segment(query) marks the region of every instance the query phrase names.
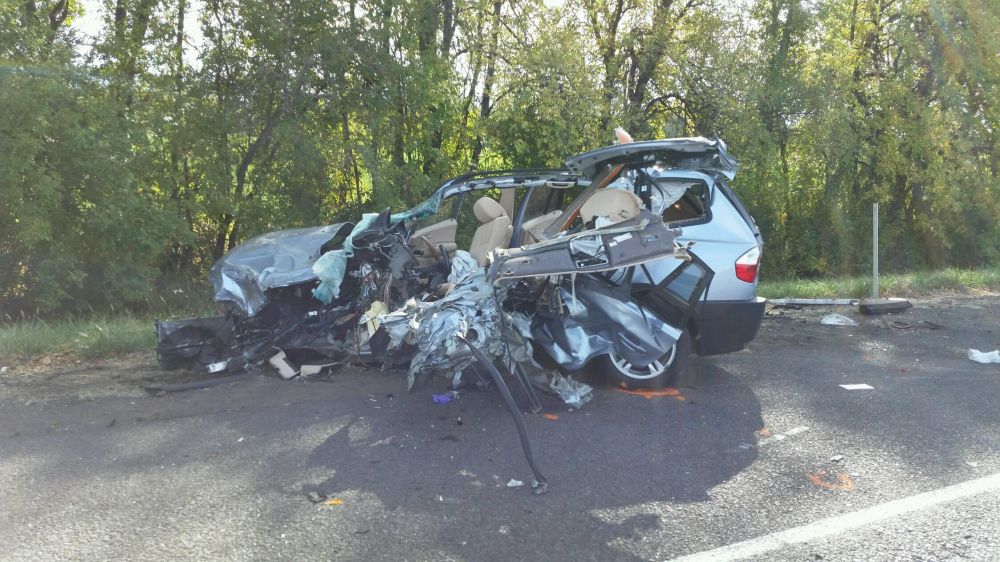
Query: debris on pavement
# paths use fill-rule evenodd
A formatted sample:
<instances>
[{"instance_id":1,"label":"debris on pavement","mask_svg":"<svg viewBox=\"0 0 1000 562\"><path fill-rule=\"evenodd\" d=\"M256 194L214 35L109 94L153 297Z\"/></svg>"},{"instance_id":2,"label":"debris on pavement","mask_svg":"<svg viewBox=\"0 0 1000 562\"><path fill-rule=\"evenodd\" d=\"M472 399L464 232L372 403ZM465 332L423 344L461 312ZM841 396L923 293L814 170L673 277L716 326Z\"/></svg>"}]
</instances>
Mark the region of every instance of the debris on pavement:
<instances>
[{"instance_id":1,"label":"debris on pavement","mask_svg":"<svg viewBox=\"0 0 1000 562\"><path fill-rule=\"evenodd\" d=\"M786 431L769 435L762 435L763 437L757 443L757 447L761 447L777 441L781 441L787 438L809 430L809 427L805 426L796 426Z\"/></svg>"},{"instance_id":2,"label":"debris on pavement","mask_svg":"<svg viewBox=\"0 0 1000 562\"><path fill-rule=\"evenodd\" d=\"M828 459L832 462L838 462L844 459L844 455L840 454L838 454L833 456Z\"/></svg>"},{"instance_id":3,"label":"debris on pavement","mask_svg":"<svg viewBox=\"0 0 1000 562\"><path fill-rule=\"evenodd\" d=\"M313 503L319 503L324 502L327 498L327 496L315 491L310 491L306 496L309 501Z\"/></svg>"},{"instance_id":4,"label":"debris on pavement","mask_svg":"<svg viewBox=\"0 0 1000 562\"><path fill-rule=\"evenodd\" d=\"M862 384L840 384L839 386L847 390L871 390L875 388L869 385L861 383Z\"/></svg>"},{"instance_id":5,"label":"debris on pavement","mask_svg":"<svg viewBox=\"0 0 1000 562\"><path fill-rule=\"evenodd\" d=\"M686 398L682 395L678 389L670 387L659 389L630 389L623 385L615 390L617 391L626 394L644 397L648 400L660 397L671 397L679 401L686 401Z\"/></svg>"},{"instance_id":6,"label":"debris on pavement","mask_svg":"<svg viewBox=\"0 0 1000 562\"><path fill-rule=\"evenodd\" d=\"M824 325L843 326L858 326L858 324L855 320L840 314L832 313L826 315L821 319L820 323Z\"/></svg>"},{"instance_id":7,"label":"debris on pavement","mask_svg":"<svg viewBox=\"0 0 1000 562\"><path fill-rule=\"evenodd\" d=\"M544 418L551 421L559 420L559 416L555 414L549 413L547 413L543 415Z\"/></svg>"},{"instance_id":8,"label":"debris on pavement","mask_svg":"<svg viewBox=\"0 0 1000 562\"><path fill-rule=\"evenodd\" d=\"M777 307L800 306L828 306L833 305L854 306L859 304L861 300L855 299L831 298L819 298L815 299L801 298L780 298L778 299L769 299L768 302Z\"/></svg>"},{"instance_id":9,"label":"debris on pavement","mask_svg":"<svg viewBox=\"0 0 1000 562\"><path fill-rule=\"evenodd\" d=\"M554 373L551 379L550 386L553 391L568 405L577 408L579 408L588 403L593 397L593 388L585 383L574 381L572 377Z\"/></svg>"},{"instance_id":10,"label":"debris on pavement","mask_svg":"<svg viewBox=\"0 0 1000 562\"><path fill-rule=\"evenodd\" d=\"M850 491L854 489L854 483L851 477L846 473L841 473L835 476L830 474L824 469L820 469L814 473L807 473L806 475L809 481L814 485L823 489L841 491Z\"/></svg>"},{"instance_id":11,"label":"debris on pavement","mask_svg":"<svg viewBox=\"0 0 1000 562\"><path fill-rule=\"evenodd\" d=\"M866 299L859 304L859 310L862 314L869 315L878 315L891 313L904 312L913 306L908 300L900 298L887 298L885 299Z\"/></svg>"},{"instance_id":12,"label":"debris on pavement","mask_svg":"<svg viewBox=\"0 0 1000 562\"><path fill-rule=\"evenodd\" d=\"M268 359L268 363L278 371L281 377L287 380L299 375L299 371L293 368L289 362L286 353L280 350L277 354Z\"/></svg>"},{"instance_id":13,"label":"debris on pavement","mask_svg":"<svg viewBox=\"0 0 1000 562\"><path fill-rule=\"evenodd\" d=\"M443 393L441 394L433 394L432 399L434 403L442 405L447 404L453 401L453 396L448 393Z\"/></svg>"},{"instance_id":14,"label":"debris on pavement","mask_svg":"<svg viewBox=\"0 0 1000 562\"><path fill-rule=\"evenodd\" d=\"M985 364L1000 363L1000 350L996 350L989 352L984 352L974 349L969 349L968 354L969 359L978 363Z\"/></svg>"},{"instance_id":15,"label":"debris on pavement","mask_svg":"<svg viewBox=\"0 0 1000 562\"><path fill-rule=\"evenodd\" d=\"M344 505L344 500L340 498L334 498L330 498L323 501L323 505L334 506Z\"/></svg>"},{"instance_id":16,"label":"debris on pavement","mask_svg":"<svg viewBox=\"0 0 1000 562\"><path fill-rule=\"evenodd\" d=\"M332 363L316 364L311 365L309 364L302 365L299 370L299 374L300 378L306 378L320 374L323 370L332 368L341 364L340 362L330 362Z\"/></svg>"},{"instance_id":17,"label":"debris on pavement","mask_svg":"<svg viewBox=\"0 0 1000 562\"><path fill-rule=\"evenodd\" d=\"M511 478L506 484L506 488L519 488L524 486L524 482L520 480L515 479Z\"/></svg>"}]
</instances>

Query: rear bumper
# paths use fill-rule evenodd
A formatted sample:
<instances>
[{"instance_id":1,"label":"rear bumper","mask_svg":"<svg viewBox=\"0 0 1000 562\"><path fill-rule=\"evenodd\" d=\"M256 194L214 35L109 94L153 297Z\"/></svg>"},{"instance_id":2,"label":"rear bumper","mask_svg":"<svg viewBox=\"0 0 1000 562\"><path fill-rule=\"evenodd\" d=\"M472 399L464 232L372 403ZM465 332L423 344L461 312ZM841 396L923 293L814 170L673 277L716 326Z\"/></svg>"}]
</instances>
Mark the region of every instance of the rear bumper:
<instances>
[{"instance_id":1,"label":"rear bumper","mask_svg":"<svg viewBox=\"0 0 1000 562\"><path fill-rule=\"evenodd\" d=\"M739 351L757 335L764 314L766 299L759 297L749 301L702 301L697 304L692 318L694 325L694 351L701 356L714 355Z\"/></svg>"}]
</instances>

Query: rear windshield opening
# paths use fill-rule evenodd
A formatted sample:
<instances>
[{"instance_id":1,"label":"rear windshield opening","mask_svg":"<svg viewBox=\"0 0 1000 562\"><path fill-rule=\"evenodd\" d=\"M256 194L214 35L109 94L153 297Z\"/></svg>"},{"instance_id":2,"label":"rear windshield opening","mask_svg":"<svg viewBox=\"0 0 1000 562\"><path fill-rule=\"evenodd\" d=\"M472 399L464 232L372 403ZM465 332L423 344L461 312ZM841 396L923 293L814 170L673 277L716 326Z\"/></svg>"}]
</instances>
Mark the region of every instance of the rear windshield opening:
<instances>
[{"instance_id":1,"label":"rear windshield opening","mask_svg":"<svg viewBox=\"0 0 1000 562\"><path fill-rule=\"evenodd\" d=\"M667 180L659 179L654 182L651 199L655 211L659 206L662 220L667 223L677 222L700 219L708 212L708 188L704 182L696 180ZM659 194L660 200L656 201Z\"/></svg>"}]
</instances>

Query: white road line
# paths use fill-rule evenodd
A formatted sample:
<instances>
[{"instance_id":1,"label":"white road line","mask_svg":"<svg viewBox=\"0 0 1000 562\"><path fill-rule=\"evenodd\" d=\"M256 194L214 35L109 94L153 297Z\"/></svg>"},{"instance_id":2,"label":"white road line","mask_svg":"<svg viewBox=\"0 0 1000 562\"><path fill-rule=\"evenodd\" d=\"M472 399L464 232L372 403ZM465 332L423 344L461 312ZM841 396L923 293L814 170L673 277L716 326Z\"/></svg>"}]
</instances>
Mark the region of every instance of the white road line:
<instances>
[{"instance_id":1,"label":"white road line","mask_svg":"<svg viewBox=\"0 0 1000 562\"><path fill-rule=\"evenodd\" d=\"M891 501L851 513L831 517L802 526L674 559L683 562L710 561L735 561L781 549L787 546L804 543L822 538L940 504L990 491L1000 490L1000 473Z\"/></svg>"}]
</instances>

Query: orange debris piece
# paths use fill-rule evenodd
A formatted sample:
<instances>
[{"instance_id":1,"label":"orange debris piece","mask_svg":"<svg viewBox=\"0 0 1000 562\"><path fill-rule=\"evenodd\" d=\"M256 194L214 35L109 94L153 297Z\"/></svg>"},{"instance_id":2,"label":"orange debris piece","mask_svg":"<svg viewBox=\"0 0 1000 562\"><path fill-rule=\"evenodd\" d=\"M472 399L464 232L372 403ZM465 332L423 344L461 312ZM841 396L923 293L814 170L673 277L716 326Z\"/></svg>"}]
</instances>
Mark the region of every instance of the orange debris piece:
<instances>
[{"instance_id":1,"label":"orange debris piece","mask_svg":"<svg viewBox=\"0 0 1000 562\"><path fill-rule=\"evenodd\" d=\"M616 389L620 392L632 395L641 396L649 400L659 397L671 397L677 400L682 401L686 400L684 396L676 388L652 389L636 389L634 390L626 388L623 383L622 388Z\"/></svg>"},{"instance_id":2,"label":"orange debris piece","mask_svg":"<svg viewBox=\"0 0 1000 562\"><path fill-rule=\"evenodd\" d=\"M837 482L829 481L827 471L823 468L814 473L807 473L807 477L812 484L822 488L832 490L849 491L854 489L854 485L853 481L849 475L845 473L840 473L837 477Z\"/></svg>"}]
</instances>

